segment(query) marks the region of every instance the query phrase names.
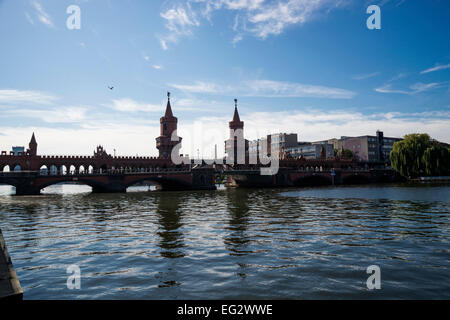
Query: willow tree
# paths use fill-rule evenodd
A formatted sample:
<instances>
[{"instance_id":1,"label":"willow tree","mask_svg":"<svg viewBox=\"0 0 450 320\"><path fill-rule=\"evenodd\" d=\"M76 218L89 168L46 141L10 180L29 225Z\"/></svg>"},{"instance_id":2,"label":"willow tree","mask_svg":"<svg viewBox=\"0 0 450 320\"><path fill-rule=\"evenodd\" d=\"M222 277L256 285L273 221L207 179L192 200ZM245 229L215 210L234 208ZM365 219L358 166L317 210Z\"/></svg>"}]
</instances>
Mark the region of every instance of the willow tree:
<instances>
[{"instance_id":1,"label":"willow tree","mask_svg":"<svg viewBox=\"0 0 450 320\"><path fill-rule=\"evenodd\" d=\"M438 142L429 138L429 134L409 134L404 137L404 140L394 143L390 156L392 167L403 176L408 177L416 177L420 175L431 175L442 174L448 172L450 166L449 151Z\"/></svg>"},{"instance_id":2,"label":"willow tree","mask_svg":"<svg viewBox=\"0 0 450 320\"><path fill-rule=\"evenodd\" d=\"M426 149L423 155L423 160L425 167L425 171L427 175L439 175L446 174L450 167L450 156L449 149L442 146L441 144L435 143L434 145Z\"/></svg>"}]
</instances>

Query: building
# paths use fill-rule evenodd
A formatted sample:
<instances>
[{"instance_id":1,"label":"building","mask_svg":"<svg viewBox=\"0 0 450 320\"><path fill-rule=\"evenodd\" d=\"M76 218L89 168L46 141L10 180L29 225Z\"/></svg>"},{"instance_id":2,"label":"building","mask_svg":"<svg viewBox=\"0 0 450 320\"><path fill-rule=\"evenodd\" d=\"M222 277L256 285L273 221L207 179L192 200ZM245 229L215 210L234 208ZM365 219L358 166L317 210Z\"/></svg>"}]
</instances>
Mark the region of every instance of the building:
<instances>
[{"instance_id":1,"label":"building","mask_svg":"<svg viewBox=\"0 0 450 320\"><path fill-rule=\"evenodd\" d=\"M355 158L360 161L375 162L383 162L390 163L390 152L392 149L395 142L403 140L401 138L385 137L382 131L377 131L376 135L374 136L369 135L356 137L342 137L339 141L339 150L346 149L352 151Z\"/></svg>"},{"instance_id":2,"label":"building","mask_svg":"<svg viewBox=\"0 0 450 320\"><path fill-rule=\"evenodd\" d=\"M249 142L249 155L250 159L259 159L260 155L271 156L272 152L278 152L280 155L280 157L290 148L296 147L298 143L297 141L298 137L297 134L291 133L292 134L280 133L267 135L265 138L263 138ZM264 150L264 143L266 146L266 150Z\"/></svg>"},{"instance_id":3,"label":"building","mask_svg":"<svg viewBox=\"0 0 450 320\"><path fill-rule=\"evenodd\" d=\"M269 146L270 144L270 148L268 148L268 153L271 154L277 150L281 156L283 154L290 148L296 147L298 143L298 138L297 134L292 133L290 134L282 133L278 133L276 134L272 134L267 136L268 143L270 141Z\"/></svg>"},{"instance_id":4,"label":"building","mask_svg":"<svg viewBox=\"0 0 450 320\"><path fill-rule=\"evenodd\" d=\"M302 157L306 159L326 159L334 157L334 148L332 144L324 143L317 144L301 142L296 145L298 146L288 148L285 150L287 155L292 158L296 159Z\"/></svg>"},{"instance_id":5,"label":"building","mask_svg":"<svg viewBox=\"0 0 450 320\"><path fill-rule=\"evenodd\" d=\"M339 139L335 138L331 138L333 139L324 140L320 141L312 142L312 144L332 144L334 149L337 150L339 150Z\"/></svg>"},{"instance_id":6,"label":"building","mask_svg":"<svg viewBox=\"0 0 450 320\"><path fill-rule=\"evenodd\" d=\"M167 159L171 158L172 151L174 147L182 141L182 137L178 137L178 141L172 141L172 135L177 129L177 118L173 116L172 110L170 102L170 92L167 93L168 99L165 114L164 116L160 118L160 136L156 138L156 146L159 152L159 158Z\"/></svg>"},{"instance_id":7,"label":"building","mask_svg":"<svg viewBox=\"0 0 450 320\"><path fill-rule=\"evenodd\" d=\"M237 99L235 99L235 108L233 117L232 121L229 122L230 136L225 142L225 147L226 159L227 163L232 164L243 164L248 163L249 149L249 141L244 138L244 122L240 120L237 105Z\"/></svg>"}]
</instances>

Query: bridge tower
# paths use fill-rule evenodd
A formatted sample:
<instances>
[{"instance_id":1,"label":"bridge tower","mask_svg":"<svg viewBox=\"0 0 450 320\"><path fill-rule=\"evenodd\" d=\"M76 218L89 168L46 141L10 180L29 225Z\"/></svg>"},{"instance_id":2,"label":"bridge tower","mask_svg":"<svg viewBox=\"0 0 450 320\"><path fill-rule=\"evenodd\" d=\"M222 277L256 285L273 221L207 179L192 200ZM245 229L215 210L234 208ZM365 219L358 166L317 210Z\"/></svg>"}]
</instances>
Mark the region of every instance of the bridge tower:
<instances>
[{"instance_id":1,"label":"bridge tower","mask_svg":"<svg viewBox=\"0 0 450 320\"><path fill-rule=\"evenodd\" d=\"M160 118L160 136L156 138L156 146L159 151L159 157L162 158L170 159L173 148L179 143L181 143L182 138L180 136L178 141L172 141L171 138L173 132L177 130L177 118L173 116L170 101L170 92L167 92L168 100L166 108L165 115Z\"/></svg>"},{"instance_id":2,"label":"bridge tower","mask_svg":"<svg viewBox=\"0 0 450 320\"><path fill-rule=\"evenodd\" d=\"M244 126L244 122L240 120L239 114L237 106L237 99L234 99L235 105L233 119L229 122L230 134L229 139L225 141L225 152L227 155L227 163L234 164L243 164L247 162L248 154L248 140L244 140L244 131L243 133Z\"/></svg>"},{"instance_id":3,"label":"bridge tower","mask_svg":"<svg viewBox=\"0 0 450 320\"><path fill-rule=\"evenodd\" d=\"M37 154L37 143L36 141L34 131L31 138L31 139L29 143L29 147L28 151L31 156L36 156Z\"/></svg>"}]
</instances>

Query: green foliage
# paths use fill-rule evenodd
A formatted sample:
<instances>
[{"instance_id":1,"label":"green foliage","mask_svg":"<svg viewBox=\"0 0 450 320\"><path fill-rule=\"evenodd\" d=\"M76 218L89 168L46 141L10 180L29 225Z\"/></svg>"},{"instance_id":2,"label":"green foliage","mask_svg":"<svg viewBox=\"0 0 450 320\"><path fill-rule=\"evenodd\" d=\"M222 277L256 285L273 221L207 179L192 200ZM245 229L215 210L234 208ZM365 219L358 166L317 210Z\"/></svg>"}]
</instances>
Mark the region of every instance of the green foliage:
<instances>
[{"instance_id":1,"label":"green foliage","mask_svg":"<svg viewBox=\"0 0 450 320\"><path fill-rule=\"evenodd\" d=\"M416 177L422 175L440 175L448 173L450 166L450 153L448 149L444 147L438 142L431 139L428 134L409 134L404 137L404 140L395 142L390 155L392 167L403 176L408 177Z\"/></svg>"},{"instance_id":2,"label":"green foliage","mask_svg":"<svg viewBox=\"0 0 450 320\"><path fill-rule=\"evenodd\" d=\"M343 158L346 159L352 159L353 157L353 153L352 151L348 149L344 149L343 154Z\"/></svg>"}]
</instances>

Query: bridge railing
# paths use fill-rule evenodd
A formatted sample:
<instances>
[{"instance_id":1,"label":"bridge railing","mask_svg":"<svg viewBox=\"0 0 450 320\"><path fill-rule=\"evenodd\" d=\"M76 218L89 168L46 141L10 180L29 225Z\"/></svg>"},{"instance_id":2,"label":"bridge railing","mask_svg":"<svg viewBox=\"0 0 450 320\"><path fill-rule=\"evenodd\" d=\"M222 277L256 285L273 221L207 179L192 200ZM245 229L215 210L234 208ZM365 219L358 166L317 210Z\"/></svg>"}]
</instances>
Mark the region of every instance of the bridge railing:
<instances>
[{"instance_id":1,"label":"bridge railing","mask_svg":"<svg viewBox=\"0 0 450 320\"><path fill-rule=\"evenodd\" d=\"M66 172L42 170L36 171L20 171L0 172L0 176L7 177L22 177L28 175L51 176L87 176L110 175L137 174L160 173L172 173L191 172L190 168L159 168L157 169L128 170L122 169L112 169L104 170L82 171L78 172L76 171Z\"/></svg>"},{"instance_id":2,"label":"bridge railing","mask_svg":"<svg viewBox=\"0 0 450 320\"><path fill-rule=\"evenodd\" d=\"M316 173L330 173L334 171L335 172L370 172L371 170L375 170L377 169L361 168L314 168L279 168L279 172L282 170L289 170L289 172L300 172L305 173L303 172ZM260 172L260 168L228 168L223 171L226 172L237 172L235 173L244 172L253 172L257 173ZM384 169L387 170L391 170L389 169Z\"/></svg>"},{"instance_id":3,"label":"bridge railing","mask_svg":"<svg viewBox=\"0 0 450 320\"><path fill-rule=\"evenodd\" d=\"M190 168L160 168L156 169L143 169L139 170L137 169L133 170L119 169L114 169L86 171L72 171L63 173L59 172L44 170L39 171L39 175L44 176L87 176L110 175L136 174L161 173L171 173L190 172Z\"/></svg>"}]
</instances>

